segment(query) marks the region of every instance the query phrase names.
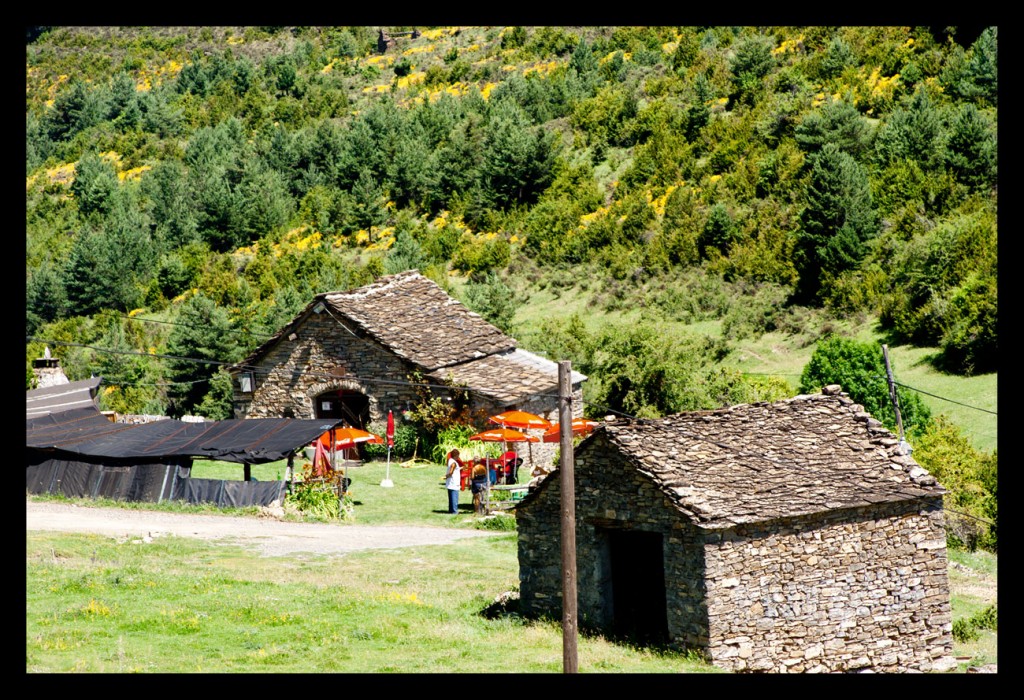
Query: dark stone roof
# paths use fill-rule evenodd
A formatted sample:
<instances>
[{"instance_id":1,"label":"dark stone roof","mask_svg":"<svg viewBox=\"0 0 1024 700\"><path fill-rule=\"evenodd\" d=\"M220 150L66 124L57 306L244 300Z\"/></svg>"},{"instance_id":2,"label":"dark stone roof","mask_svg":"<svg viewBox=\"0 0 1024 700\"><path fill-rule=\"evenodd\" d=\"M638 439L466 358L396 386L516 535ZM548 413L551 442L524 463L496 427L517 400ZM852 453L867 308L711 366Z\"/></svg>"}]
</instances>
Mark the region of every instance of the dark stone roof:
<instances>
[{"instance_id":1,"label":"dark stone roof","mask_svg":"<svg viewBox=\"0 0 1024 700\"><path fill-rule=\"evenodd\" d=\"M659 419L605 424L576 449L579 456L589 449L616 449L656 483L690 520L702 527L715 528L887 502L932 497L946 493L942 486L909 456L901 453L898 438L833 385L820 394L803 395L775 403L746 404L713 411L685 413Z\"/></svg>"},{"instance_id":2,"label":"dark stone roof","mask_svg":"<svg viewBox=\"0 0 1024 700\"><path fill-rule=\"evenodd\" d=\"M77 408L93 408L99 410L96 395L101 381L101 377L93 377L89 379L30 390L26 392L26 418L28 419Z\"/></svg>"},{"instance_id":3,"label":"dark stone roof","mask_svg":"<svg viewBox=\"0 0 1024 700\"><path fill-rule=\"evenodd\" d=\"M515 348L516 341L450 296L432 280L413 270L379 278L376 282L350 291L321 293L292 321L239 364L252 364L322 303L352 330L371 337L392 352L427 371L458 364Z\"/></svg>"},{"instance_id":4,"label":"dark stone roof","mask_svg":"<svg viewBox=\"0 0 1024 700\"><path fill-rule=\"evenodd\" d=\"M558 364L522 349L517 348L510 351L491 355L464 363L439 369L428 375L433 379L443 381L450 378L457 384L469 387L499 403L510 405L517 404L533 396L546 393L558 396ZM576 385L585 380L586 376L574 371L571 375L572 384Z\"/></svg>"}]
</instances>

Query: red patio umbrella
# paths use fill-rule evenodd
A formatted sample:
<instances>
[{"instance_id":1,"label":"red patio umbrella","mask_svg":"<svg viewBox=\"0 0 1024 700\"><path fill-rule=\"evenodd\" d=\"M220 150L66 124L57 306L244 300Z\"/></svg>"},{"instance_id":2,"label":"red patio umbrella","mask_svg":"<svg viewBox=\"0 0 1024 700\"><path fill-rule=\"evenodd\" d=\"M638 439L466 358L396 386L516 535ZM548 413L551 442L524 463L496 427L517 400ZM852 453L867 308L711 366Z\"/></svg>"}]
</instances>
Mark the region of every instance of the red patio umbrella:
<instances>
[{"instance_id":1,"label":"red patio umbrella","mask_svg":"<svg viewBox=\"0 0 1024 700\"><path fill-rule=\"evenodd\" d=\"M381 487L393 487L393 483L390 479L389 475L391 450L394 444L394 440L395 428L393 414L391 410L389 410L387 422L386 433L388 449L387 456L386 478L381 483Z\"/></svg>"},{"instance_id":2,"label":"red patio umbrella","mask_svg":"<svg viewBox=\"0 0 1024 700\"><path fill-rule=\"evenodd\" d=\"M587 435L600 425L598 421L582 418L574 418L571 423L572 435L575 436ZM556 421L542 436L542 441L546 443L560 442L560 425Z\"/></svg>"}]
</instances>

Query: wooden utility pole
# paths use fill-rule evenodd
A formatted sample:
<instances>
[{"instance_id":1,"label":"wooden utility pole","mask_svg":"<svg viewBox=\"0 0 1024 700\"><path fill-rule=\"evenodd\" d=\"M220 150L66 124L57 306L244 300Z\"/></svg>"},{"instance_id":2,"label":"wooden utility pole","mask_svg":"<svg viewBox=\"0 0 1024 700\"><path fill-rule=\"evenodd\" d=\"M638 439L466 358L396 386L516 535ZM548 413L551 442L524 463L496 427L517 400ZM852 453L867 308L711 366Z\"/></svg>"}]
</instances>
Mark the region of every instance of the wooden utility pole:
<instances>
[{"instance_id":1,"label":"wooden utility pole","mask_svg":"<svg viewBox=\"0 0 1024 700\"><path fill-rule=\"evenodd\" d=\"M887 376L888 387L891 401L895 411L899 433L900 445L900 449L903 450L904 438L904 432L895 384L890 364L887 345L883 344L882 346L885 365Z\"/></svg>"},{"instance_id":2,"label":"wooden utility pole","mask_svg":"<svg viewBox=\"0 0 1024 700\"><path fill-rule=\"evenodd\" d=\"M559 376L560 474L561 518L561 555L563 590L563 673L578 673L577 636L577 593L576 570L574 466L572 438L572 403L571 361L559 361Z\"/></svg>"}]
</instances>

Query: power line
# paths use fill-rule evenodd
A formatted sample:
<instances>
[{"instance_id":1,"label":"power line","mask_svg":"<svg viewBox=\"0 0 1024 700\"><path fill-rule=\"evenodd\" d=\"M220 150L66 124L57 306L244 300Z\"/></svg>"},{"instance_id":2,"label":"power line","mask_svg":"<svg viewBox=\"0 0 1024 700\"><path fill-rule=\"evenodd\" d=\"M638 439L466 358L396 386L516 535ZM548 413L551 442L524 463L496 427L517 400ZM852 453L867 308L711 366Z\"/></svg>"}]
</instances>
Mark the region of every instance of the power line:
<instances>
[{"instance_id":1,"label":"power line","mask_svg":"<svg viewBox=\"0 0 1024 700\"><path fill-rule=\"evenodd\" d=\"M236 367L241 370L256 372L267 375L274 373L279 375L288 374L294 377L310 376L325 379L338 379L337 375L326 372L319 372L312 370L294 369L290 371L270 370L260 366L187 357L137 351L115 350L71 342L43 339L29 336L29 340L46 343L51 345L77 347L106 353L132 355L162 359L171 359L202 364ZM468 386L453 385L362 377L349 374L344 378L369 384L382 384L443 389L450 391L470 391L476 393L486 393L481 389ZM172 382L176 384L186 384L191 382ZM550 396L546 394L537 394L536 396ZM128 384L116 384L120 386L129 386ZM130 386L139 386L139 384L131 384Z\"/></svg>"},{"instance_id":2,"label":"power line","mask_svg":"<svg viewBox=\"0 0 1024 700\"><path fill-rule=\"evenodd\" d=\"M119 350L104 348L78 343L48 339L41 339L30 335L27 340L58 346L63 346L78 347L106 353L149 357L161 359L171 359L199 363L227 366L229 366L235 363L212 360L204 360L182 356L168 355L156 353L148 353L139 351Z\"/></svg>"},{"instance_id":3,"label":"power line","mask_svg":"<svg viewBox=\"0 0 1024 700\"><path fill-rule=\"evenodd\" d=\"M179 322L144 318L132 316L124 314L110 314L128 320L150 323L177 326L197 330L204 330L204 329L193 325ZM274 335L255 334L248 331L239 329L226 328L219 331L222 332L242 334L247 334L257 338L270 339Z\"/></svg>"},{"instance_id":4,"label":"power line","mask_svg":"<svg viewBox=\"0 0 1024 700\"><path fill-rule=\"evenodd\" d=\"M987 409L969 405L955 400L940 396L894 381L894 384L938 399L957 404L962 406L994 415L998 415L996 411L992 411Z\"/></svg>"},{"instance_id":5,"label":"power line","mask_svg":"<svg viewBox=\"0 0 1024 700\"><path fill-rule=\"evenodd\" d=\"M259 366L162 354L137 351L107 349L83 344L37 338L29 335L28 340L53 345L59 345L83 348L101 352L149 357L160 359L167 359L222 366L232 366L243 370L268 374L272 371ZM351 379L365 383L388 384L403 386L418 386L451 390L463 390L478 393L487 393L481 389L470 386L457 386L434 384L427 382L416 383L407 381L360 377L356 375L346 375ZM928 392L899 382L893 382L898 386L942 400L997 416L997 412L973 406ZM313 370L291 370L291 376L311 376L329 378L337 378L329 373L318 373ZM541 398L557 398L558 394L541 393L532 395ZM770 373L742 373L763 376L794 376L792 375L774 375ZM354 335L352 331L339 322L343 328ZM885 382L885 377L877 376L875 378ZM175 382L182 385L190 382ZM627 414L619 414L629 418Z\"/></svg>"},{"instance_id":6,"label":"power line","mask_svg":"<svg viewBox=\"0 0 1024 700\"><path fill-rule=\"evenodd\" d=\"M894 385L945 401L963 406L967 408L984 412L994 415L998 415L996 411L992 411L987 409L969 405L956 400L934 394L903 383L894 381ZM803 376L798 374L758 372L741 372L745 375L762 376L778 376L782 377ZM878 375L873 378L883 381L887 381L886 377Z\"/></svg>"}]
</instances>

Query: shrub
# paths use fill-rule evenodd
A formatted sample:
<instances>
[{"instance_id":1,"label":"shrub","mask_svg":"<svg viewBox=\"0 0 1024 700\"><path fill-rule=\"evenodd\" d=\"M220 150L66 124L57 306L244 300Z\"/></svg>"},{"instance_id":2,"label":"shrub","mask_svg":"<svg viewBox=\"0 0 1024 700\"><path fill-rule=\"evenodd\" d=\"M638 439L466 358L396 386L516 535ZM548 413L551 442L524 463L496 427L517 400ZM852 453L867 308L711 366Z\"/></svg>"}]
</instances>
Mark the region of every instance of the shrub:
<instances>
[{"instance_id":1,"label":"shrub","mask_svg":"<svg viewBox=\"0 0 1024 700\"><path fill-rule=\"evenodd\" d=\"M515 516L504 514L493 514L491 516L477 520L474 526L476 529L501 531L516 531L517 526Z\"/></svg>"},{"instance_id":2,"label":"shrub","mask_svg":"<svg viewBox=\"0 0 1024 700\"><path fill-rule=\"evenodd\" d=\"M438 432L436 441L431 450L432 461L439 463L444 463L447 455L452 449L458 449L463 460L482 457L497 457L500 452L500 445L496 443L470 441L469 437L478 431L474 426L466 424L456 424Z\"/></svg>"},{"instance_id":3,"label":"shrub","mask_svg":"<svg viewBox=\"0 0 1024 700\"><path fill-rule=\"evenodd\" d=\"M891 430L897 429L896 415L889 393L883 351L878 345L832 335L819 342L801 375L800 392L807 393L819 391L824 386L838 383L853 400L864 406L865 410ZM895 387L903 425L907 433L915 427L924 428L931 419L930 411L917 393L900 387Z\"/></svg>"},{"instance_id":4,"label":"shrub","mask_svg":"<svg viewBox=\"0 0 1024 700\"><path fill-rule=\"evenodd\" d=\"M414 454L420 437L419 432L414 425L396 422L394 444L391 451L391 459L408 459ZM374 444L364 443L362 449L364 458L372 460L385 459L388 453L388 444ZM368 426L368 431L383 437L386 433L386 423L373 423Z\"/></svg>"},{"instance_id":5,"label":"shrub","mask_svg":"<svg viewBox=\"0 0 1024 700\"><path fill-rule=\"evenodd\" d=\"M997 631L997 606L993 604L980 611L971 617L959 619L953 622L952 633L955 640L960 643L972 642L980 637L979 630L986 629Z\"/></svg>"},{"instance_id":6,"label":"shrub","mask_svg":"<svg viewBox=\"0 0 1024 700\"><path fill-rule=\"evenodd\" d=\"M412 70L412 64L408 59L404 57L395 62L393 69L396 77L403 77L409 75Z\"/></svg>"},{"instance_id":7,"label":"shrub","mask_svg":"<svg viewBox=\"0 0 1024 700\"><path fill-rule=\"evenodd\" d=\"M994 553L997 549L997 455L983 453L975 449L963 432L944 415L939 415L925 430L914 432L914 459L942 484L949 491L944 498L947 511L947 536L950 546L966 548L971 551L981 548Z\"/></svg>"},{"instance_id":8,"label":"shrub","mask_svg":"<svg viewBox=\"0 0 1024 700\"><path fill-rule=\"evenodd\" d=\"M285 506L295 508L305 515L316 519L327 520L334 520L342 518L351 511L343 506L343 499L339 499L336 486L332 482L304 481L293 484L292 491L285 496Z\"/></svg>"},{"instance_id":9,"label":"shrub","mask_svg":"<svg viewBox=\"0 0 1024 700\"><path fill-rule=\"evenodd\" d=\"M952 629L952 633L954 640L960 643L965 643L977 640L980 636L978 630L966 619L961 618L953 622Z\"/></svg>"}]
</instances>

